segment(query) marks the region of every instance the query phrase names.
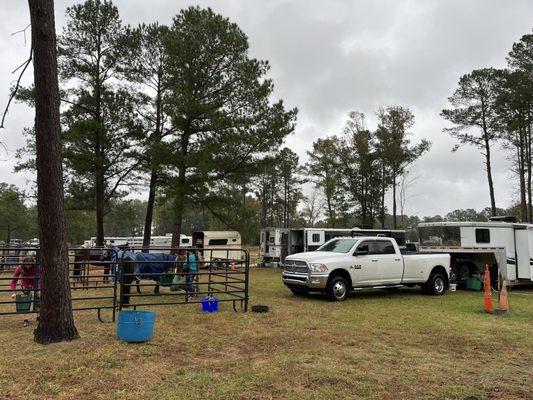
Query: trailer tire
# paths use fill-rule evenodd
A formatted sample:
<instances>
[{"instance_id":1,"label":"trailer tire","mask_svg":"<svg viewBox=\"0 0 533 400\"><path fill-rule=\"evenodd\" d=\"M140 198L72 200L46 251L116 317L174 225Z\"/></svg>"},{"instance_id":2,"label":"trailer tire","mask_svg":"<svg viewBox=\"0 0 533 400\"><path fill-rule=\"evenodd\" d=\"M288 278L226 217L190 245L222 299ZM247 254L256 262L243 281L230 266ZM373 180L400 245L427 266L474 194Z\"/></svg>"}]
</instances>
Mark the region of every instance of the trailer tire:
<instances>
[{"instance_id":1,"label":"trailer tire","mask_svg":"<svg viewBox=\"0 0 533 400\"><path fill-rule=\"evenodd\" d=\"M422 285L422 290L424 294L436 296L442 295L445 293L447 286L447 280L445 276L440 272L432 272L426 283Z\"/></svg>"},{"instance_id":2,"label":"trailer tire","mask_svg":"<svg viewBox=\"0 0 533 400\"><path fill-rule=\"evenodd\" d=\"M326 296L329 300L334 301L344 301L348 297L349 289L348 284L345 278L341 276L336 276L329 280L326 289Z\"/></svg>"}]
</instances>

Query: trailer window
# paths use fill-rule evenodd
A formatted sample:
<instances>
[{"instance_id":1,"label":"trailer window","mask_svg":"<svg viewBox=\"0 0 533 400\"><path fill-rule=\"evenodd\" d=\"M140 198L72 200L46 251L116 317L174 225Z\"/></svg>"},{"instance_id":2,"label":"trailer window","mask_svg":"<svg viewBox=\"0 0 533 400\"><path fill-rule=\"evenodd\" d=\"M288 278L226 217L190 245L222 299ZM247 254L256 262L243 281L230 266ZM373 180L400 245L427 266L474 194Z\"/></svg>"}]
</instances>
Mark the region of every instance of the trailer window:
<instances>
[{"instance_id":1,"label":"trailer window","mask_svg":"<svg viewBox=\"0 0 533 400\"><path fill-rule=\"evenodd\" d=\"M314 243L318 243L320 240L320 234L316 233L314 234L312 234L312 242Z\"/></svg>"},{"instance_id":2,"label":"trailer window","mask_svg":"<svg viewBox=\"0 0 533 400\"><path fill-rule=\"evenodd\" d=\"M490 230L488 229L476 229L475 232L476 238L476 242L479 243L490 243Z\"/></svg>"},{"instance_id":3,"label":"trailer window","mask_svg":"<svg viewBox=\"0 0 533 400\"><path fill-rule=\"evenodd\" d=\"M209 245L227 245L228 241L227 239L210 239L209 241Z\"/></svg>"},{"instance_id":4,"label":"trailer window","mask_svg":"<svg viewBox=\"0 0 533 400\"><path fill-rule=\"evenodd\" d=\"M419 227L420 242L421 246L447 246L456 247L461 245L460 234L460 226L446 226L437 225L437 226Z\"/></svg>"}]
</instances>

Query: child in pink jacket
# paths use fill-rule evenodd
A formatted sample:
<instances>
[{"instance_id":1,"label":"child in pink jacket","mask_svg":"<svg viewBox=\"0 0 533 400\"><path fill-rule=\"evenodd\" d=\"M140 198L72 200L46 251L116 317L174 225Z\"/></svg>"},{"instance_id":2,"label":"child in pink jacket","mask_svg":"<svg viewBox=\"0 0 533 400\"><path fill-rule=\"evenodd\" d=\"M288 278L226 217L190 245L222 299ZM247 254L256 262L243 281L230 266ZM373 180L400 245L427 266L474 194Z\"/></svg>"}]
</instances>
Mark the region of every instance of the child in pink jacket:
<instances>
[{"instance_id":1,"label":"child in pink jacket","mask_svg":"<svg viewBox=\"0 0 533 400\"><path fill-rule=\"evenodd\" d=\"M34 292L34 311L38 298L38 293L36 290L40 288L40 282L38 274L38 268L33 257L25 257L21 265L20 265L15 269L13 278L10 285L12 292L11 298L16 298L17 283L20 281L21 290L25 293ZM29 326L29 319L25 318L23 323L24 327Z\"/></svg>"}]
</instances>

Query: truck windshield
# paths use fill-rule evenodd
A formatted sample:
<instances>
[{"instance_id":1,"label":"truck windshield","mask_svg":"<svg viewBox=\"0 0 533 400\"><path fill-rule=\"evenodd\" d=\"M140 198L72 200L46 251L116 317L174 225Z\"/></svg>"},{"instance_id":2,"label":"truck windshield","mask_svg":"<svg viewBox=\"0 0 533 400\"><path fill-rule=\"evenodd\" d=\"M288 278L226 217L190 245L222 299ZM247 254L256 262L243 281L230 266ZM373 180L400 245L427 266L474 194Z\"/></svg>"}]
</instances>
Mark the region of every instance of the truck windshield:
<instances>
[{"instance_id":1,"label":"truck windshield","mask_svg":"<svg viewBox=\"0 0 533 400\"><path fill-rule=\"evenodd\" d=\"M341 253L348 253L351 249L358 241L358 239L335 239L326 243L317 249L316 251L332 252Z\"/></svg>"}]
</instances>

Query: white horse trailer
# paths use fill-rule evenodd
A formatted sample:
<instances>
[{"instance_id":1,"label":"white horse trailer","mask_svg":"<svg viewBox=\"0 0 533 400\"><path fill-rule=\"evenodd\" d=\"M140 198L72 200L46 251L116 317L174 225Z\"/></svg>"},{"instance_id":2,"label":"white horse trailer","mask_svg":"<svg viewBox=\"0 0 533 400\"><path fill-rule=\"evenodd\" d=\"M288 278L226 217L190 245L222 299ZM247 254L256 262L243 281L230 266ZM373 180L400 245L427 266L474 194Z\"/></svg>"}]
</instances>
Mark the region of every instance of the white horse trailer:
<instances>
[{"instance_id":1,"label":"white horse trailer","mask_svg":"<svg viewBox=\"0 0 533 400\"><path fill-rule=\"evenodd\" d=\"M193 246L201 250L200 251L203 261L207 262L231 259L240 260L242 256L241 245L241 236L239 232L235 231L196 231L192 236Z\"/></svg>"},{"instance_id":2,"label":"white horse trailer","mask_svg":"<svg viewBox=\"0 0 533 400\"><path fill-rule=\"evenodd\" d=\"M313 251L332 238L341 237L364 236L366 235L392 237L396 240L400 248L405 248L405 230L373 229L351 228L304 228L294 229L272 228L266 228L261 230L260 237L260 253L261 263L266 266L280 266L288 255L304 252Z\"/></svg>"},{"instance_id":3,"label":"white horse trailer","mask_svg":"<svg viewBox=\"0 0 533 400\"><path fill-rule=\"evenodd\" d=\"M110 237L104 237L105 244L112 244L116 246L129 246L133 248L141 248L143 244L143 236L136 236ZM168 252L172 242L172 234L169 233L164 236L151 236L150 247L154 249L161 248L161 252ZM192 245L192 236L181 234L180 237L180 247L188 247ZM96 237L91 237L90 244L91 247L95 247L96 243Z\"/></svg>"},{"instance_id":4,"label":"white horse trailer","mask_svg":"<svg viewBox=\"0 0 533 400\"><path fill-rule=\"evenodd\" d=\"M289 229L281 228L263 228L260 232L260 247L259 255L263 266L279 267L281 262L288 254L288 247Z\"/></svg>"},{"instance_id":5,"label":"white horse trailer","mask_svg":"<svg viewBox=\"0 0 533 400\"><path fill-rule=\"evenodd\" d=\"M500 277L512 284L526 283L531 284L533 280L533 225L495 220L487 222L444 222L420 223L418 227L420 239L419 252L437 252L450 253L452 257L452 277L459 283L473 277L480 277L483 273L485 264L490 266L491 277L495 282Z\"/></svg>"}]
</instances>

